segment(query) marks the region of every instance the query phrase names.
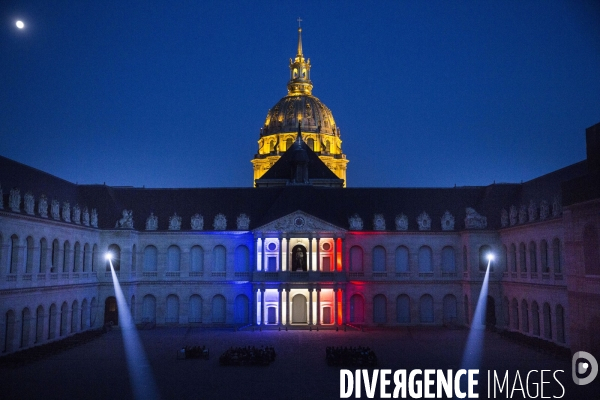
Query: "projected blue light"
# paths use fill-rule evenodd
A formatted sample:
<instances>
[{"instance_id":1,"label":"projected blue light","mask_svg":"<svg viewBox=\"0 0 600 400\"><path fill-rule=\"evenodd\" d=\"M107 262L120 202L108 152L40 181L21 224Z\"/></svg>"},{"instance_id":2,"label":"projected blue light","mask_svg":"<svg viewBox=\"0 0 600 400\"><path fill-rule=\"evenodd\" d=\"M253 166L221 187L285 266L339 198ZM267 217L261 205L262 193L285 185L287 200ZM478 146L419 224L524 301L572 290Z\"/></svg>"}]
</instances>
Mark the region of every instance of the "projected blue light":
<instances>
[{"instance_id":1,"label":"projected blue light","mask_svg":"<svg viewBox=\"0 0 600 400\"><path fill-rule=\"evenodd\" d=\"M141 344L137 330L132 320L130 312L119 283L112 262L112 255L108 252L105 257L109 262L113 281L118 308L118 313L119 323L123 337L126 359L134 397L136 400L158 399L159 397L152 371L144 350Z\"/></svg>"},{"instance_id":2,"label":"projected blue light","mask_svg":"<svg viewBox=\"0 0 600 400\"><path fill-rule=\"evenodd\" d=\"M486 256L488 263L479 296L468 337L462 360L461 369L479 369L481 365L485 327L485 321L487 302L490 266L495 256L491 253ZM466 388L466 379L461 379L461 388Z\"/></svg>"}]
</instances>

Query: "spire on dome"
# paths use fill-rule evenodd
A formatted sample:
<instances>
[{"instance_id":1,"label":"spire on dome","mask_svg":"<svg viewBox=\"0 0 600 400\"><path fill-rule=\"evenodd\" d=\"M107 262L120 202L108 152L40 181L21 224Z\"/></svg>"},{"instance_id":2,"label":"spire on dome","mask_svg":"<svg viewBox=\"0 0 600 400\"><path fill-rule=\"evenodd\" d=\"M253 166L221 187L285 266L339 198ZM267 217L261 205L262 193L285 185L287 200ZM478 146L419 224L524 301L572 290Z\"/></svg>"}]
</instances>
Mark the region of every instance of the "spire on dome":
<instances>
[{"instance_id":1,"label":"spire on dome","mask_svg":"<svg viewBox=\"0 0 600 400\"><path fill-rule=\"evenodd\" d=\"M298 17L298 43L297 54L294 60L290 59L290 64L289 66L291 75L290 80L287 85L289 95L311 95L313 86L310 80L310 59L306 60L303 55L302 42L302 29L300 25L301 19Z\"/></svg>"}]
</instances>

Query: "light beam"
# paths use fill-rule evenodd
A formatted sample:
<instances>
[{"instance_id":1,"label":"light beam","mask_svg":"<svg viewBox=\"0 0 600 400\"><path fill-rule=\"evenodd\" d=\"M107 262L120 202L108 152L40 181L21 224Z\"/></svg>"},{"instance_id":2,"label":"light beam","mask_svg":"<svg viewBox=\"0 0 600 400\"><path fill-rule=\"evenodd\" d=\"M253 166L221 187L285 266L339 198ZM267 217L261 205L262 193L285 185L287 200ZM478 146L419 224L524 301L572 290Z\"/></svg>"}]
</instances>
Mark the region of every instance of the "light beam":
<instances>
[{"instance_id":1,"label":"light beam","mask_svg":"<svg viewBox=\"0 0 600 400\"><path fill-rule=\"evenodd\" d=\"M109 252L105 254L105 259L109 262L113 281L118 308L118 315L120 328L123 336L124 345L129 374L131 382L133 394L136 400L152 400L159 399L159 397L152 371L144 350L141 344L137 330L134 324L126 301L121 288L112 263L112 254Z\"/></svg>"}]
</instances>

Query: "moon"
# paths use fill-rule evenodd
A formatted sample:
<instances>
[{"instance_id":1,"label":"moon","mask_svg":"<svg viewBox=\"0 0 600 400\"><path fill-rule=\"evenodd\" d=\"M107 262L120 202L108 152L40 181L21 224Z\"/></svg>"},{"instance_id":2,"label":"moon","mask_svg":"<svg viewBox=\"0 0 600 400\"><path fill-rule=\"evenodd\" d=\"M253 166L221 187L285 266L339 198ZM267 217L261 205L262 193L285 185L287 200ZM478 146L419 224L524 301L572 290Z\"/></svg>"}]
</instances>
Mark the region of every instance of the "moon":
<instances>
[{"instance_id":1,"label":"moon","mask_svg":"<svg viewBox=\"0 0 600 400\"><path fill-rule=\"evenodd\" d=\"M22 29L26 26L25 25L23 21L19 20L15 22L17 23L16 24L17 28Z\"/></svg>"}]
</instances>

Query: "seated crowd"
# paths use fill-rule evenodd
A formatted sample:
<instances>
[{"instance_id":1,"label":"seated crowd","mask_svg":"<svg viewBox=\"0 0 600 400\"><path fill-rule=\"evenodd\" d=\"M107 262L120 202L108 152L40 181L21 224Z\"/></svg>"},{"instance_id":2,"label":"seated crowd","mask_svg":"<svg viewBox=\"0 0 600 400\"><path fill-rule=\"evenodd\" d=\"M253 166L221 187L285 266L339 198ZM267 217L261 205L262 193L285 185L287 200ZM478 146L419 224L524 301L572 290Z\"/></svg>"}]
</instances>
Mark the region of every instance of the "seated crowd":
<instances>
[{"instance_id":1,"label":"seated crowd","mask_svg":"<svg viewBox=\"0 0 600 400\"><path fill-rule=\"evenodd\" d=\"M326 348L326 360L328 365L333 366L375 366L377 363L377 358L374 352L368 347L359 346L357 347L329 347Z\"/></svg>"},{"instance_id":2,"label":"seated crowd","mask_svg":"<svg viewBox=\"0 0 600 400\"><path fill-rule=\"evenodd\" d=\"M262 346L258 348L254 346L248 346L246 347L236 347L238 348L231 347L222 354L219 360L221 365L267 365L274 361L276 356L274 348L270 346Z\"/></svg>"},{"instance_id":3,"label":"seated crowd","mask_svg":"<svg viewBox=\"0 0 600 400\"><path fill-rule=\"evenodd\" d=\"M202 346L186 346L180 350L180 355L181 353L184 357L181 358L190 359L209 359L209 352L208 348L204 345Z\"/></svg>"}]
</instances>

